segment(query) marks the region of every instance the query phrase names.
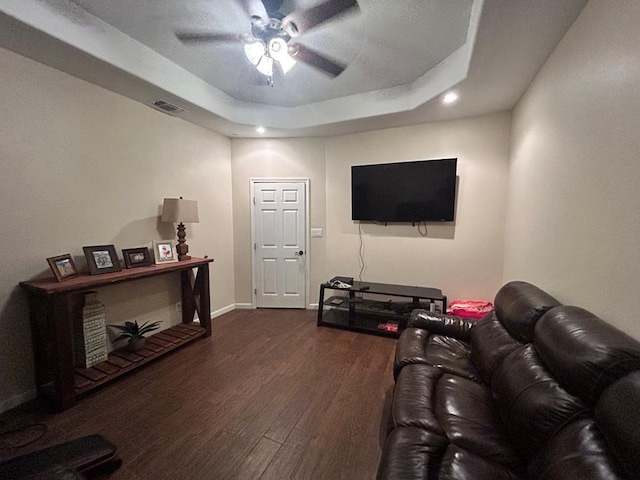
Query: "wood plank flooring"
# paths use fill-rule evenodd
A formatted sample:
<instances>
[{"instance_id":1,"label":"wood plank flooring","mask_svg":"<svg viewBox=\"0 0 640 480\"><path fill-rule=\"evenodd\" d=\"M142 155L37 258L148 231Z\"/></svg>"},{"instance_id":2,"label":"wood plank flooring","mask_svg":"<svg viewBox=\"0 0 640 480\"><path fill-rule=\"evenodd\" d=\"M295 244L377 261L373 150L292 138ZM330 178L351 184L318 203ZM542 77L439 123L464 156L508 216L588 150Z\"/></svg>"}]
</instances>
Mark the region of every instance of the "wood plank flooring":
<instances>
[{"instance_id":1,"label":"wood plank flooring","mask_svg":"<svg viewBox=\"0 0 640 480\"><path fill-rule=\"evenodd\" d=\"M213 320L213 337L194 342L90 395L68 411L57 414L46 414L33 402L0 416L0 432L37 422L48 425L45 436L28 447L0 451L0 459L24 453L85 435L100 433L116 444L124 465L106 478L113 480L174 479L259 479L263 480L372 479L375 475L386 431L395 339L317 327L315 310L236 310Z\"/></svg>"}]
</instances>

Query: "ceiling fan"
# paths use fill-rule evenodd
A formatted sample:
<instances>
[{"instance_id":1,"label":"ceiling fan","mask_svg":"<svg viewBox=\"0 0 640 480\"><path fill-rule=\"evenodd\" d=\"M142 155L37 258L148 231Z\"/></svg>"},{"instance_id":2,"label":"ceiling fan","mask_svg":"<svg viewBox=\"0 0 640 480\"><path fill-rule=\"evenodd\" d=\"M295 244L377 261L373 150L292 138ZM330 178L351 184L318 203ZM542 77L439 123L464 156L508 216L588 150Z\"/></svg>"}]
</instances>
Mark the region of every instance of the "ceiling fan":
<instances>
[{"instance_id":1,"label":"ceiling fan","mask_svg":"<svg viewBox=\"0 0 640 480\"><path fill-rule=\"evenodd\" d=\"M333 77L338 76L345 70L346 66L292 40L297 36L347 11L358 7L358 0L327 0L315 6L300 12L295 11L285 16L279 10L284 0L237 0L249 16L251 27L251 33L237 34L181 31L175 32L176 37L185 44L213 42L223 43L236 42L244 44L245 55L258 71L268 77L268 84L273 86L273 77L274 65L279 65L285 75L297 62L303 62Z\"/></svg>"}]
</instances>

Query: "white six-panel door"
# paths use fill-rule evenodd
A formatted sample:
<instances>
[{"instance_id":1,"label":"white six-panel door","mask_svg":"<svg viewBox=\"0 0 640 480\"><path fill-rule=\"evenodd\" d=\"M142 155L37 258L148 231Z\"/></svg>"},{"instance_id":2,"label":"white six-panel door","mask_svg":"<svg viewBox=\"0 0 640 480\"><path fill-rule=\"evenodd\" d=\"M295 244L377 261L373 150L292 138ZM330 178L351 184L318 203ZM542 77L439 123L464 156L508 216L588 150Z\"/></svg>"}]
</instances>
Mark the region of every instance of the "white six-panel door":
<instances>
[{"instance_id":1,"label":"white six-panel door","mask_svg":"<svg viewBox=\"0 0 640 480\"><path fill-rule=\"evenodd\" d=\"M253 181L254 273L256 307L287 308L305 308L306 304L306 186L305 182L271 182Z\"/></svg>"}]
</instances>

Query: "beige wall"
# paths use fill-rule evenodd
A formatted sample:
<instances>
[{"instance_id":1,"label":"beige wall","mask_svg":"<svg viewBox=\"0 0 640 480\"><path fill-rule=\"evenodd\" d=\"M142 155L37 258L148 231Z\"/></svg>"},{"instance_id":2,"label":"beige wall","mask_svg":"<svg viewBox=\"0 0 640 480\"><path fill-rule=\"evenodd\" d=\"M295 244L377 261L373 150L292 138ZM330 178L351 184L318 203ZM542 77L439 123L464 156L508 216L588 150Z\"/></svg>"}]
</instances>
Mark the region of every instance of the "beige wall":
<instances>
[{"instance_id":1,"label":"beige wall","mask_svg":"<svg viewBox=\"0 0 640 480\"><path fill-rule=\"evenodd\" d=\"M458 157L459 184L455 224L429 224L427 237L423 237L411 225L391 225L363 224L366 269L363 280L439 287L451 298L456 297L491 300L501 282L507 169L508 163L510 114L496 114L462 121L441 123L326 139L232 140L236 297L238 303L251 303L251 266L249 177L309 177L311 194L311 227L323 227L324 239L311 239L311 280L309 304L316 304L319 284L335 275L358 276L358 223L351 220L350 193L350 166L354 164L375 163L420 159Z\"/></svg>"},{"instance_id":2,"label":"beige wall","mask_svg":"<svg viewBox=\"0 0 640 480\"><path fill-rule=\"evenodd\" d=\"M502 278L503 235L509 143L510 115L505 113L456 121L430 124L333 138L327 141L327 225L325 278L335 275L359 276L358 256L359 244L358 223L351 220L350 194L350 165L355 164L384 163L409 160L458 157L458 184L455 224L428 224L426 238L420 235L417 228L407 224L385 226L371 223L362 224L365 265L363 280L440 288L450 298L492 300Z\"/></svg>"},{"instance_id":3,"label":"beige wall","mask_svg":"<svg viewBox=\"0 0 640 480\"><path fill-rule=\"evenodd\" d=\"M640 280L640 160L640 28L640 4L635 0L611 2L591 0L545 65L514 112L505 258L505 280L525 279L535 283L555 295L561 302L583 306L638 338L640 333L636 302Z\"/></svg>"},{"instance_id":4,"label":"beige wall","mask_svg":"<svg viewBox=\"0 0 640 480\"><path fill-rule=\"evenodd\" d=\"M251 226L251 211L250 178L309 178L309 227L324 227L325 219L325 160L324 141L320 139L268 139L261 140L235 139L231 141L232 149L233 193L235 258L235 280L236 302L244 307L252 303ZM322 264L326 261L323 239L310 239L310 251L307 257L309 262L311 291L306 305L317 303L317 286L322 280Z\"/></svg>"},{"instance_id":5,"label":"beige wall","mask_svg":"<svg viewBox=\"0 0 640 480\"><path fill-rule=\"evenodd\" d=\"M158 222L163 196L181 196L199 201L200 223L188 226L187 237L193 255L215 258L211 271L212 311L234 304L232 224L230 142L227 138L155 111L125 98L14 54L0 48L0 199L4 237L0 275L0 411L21 402L33 394L34 384L30 332L25 297L17 286L18 282L49 273L46 257L71 252L79 265L84 264L82 245L115 244L117 250L146 245L152 241L175 236L174 226ZM100 290L99 297L107 307L108 322L117 324L126 318L161 318L167 326L178 319L172 304L180 299L174 292L179 279L169 276Z\"/></svg>"}]
</instances>

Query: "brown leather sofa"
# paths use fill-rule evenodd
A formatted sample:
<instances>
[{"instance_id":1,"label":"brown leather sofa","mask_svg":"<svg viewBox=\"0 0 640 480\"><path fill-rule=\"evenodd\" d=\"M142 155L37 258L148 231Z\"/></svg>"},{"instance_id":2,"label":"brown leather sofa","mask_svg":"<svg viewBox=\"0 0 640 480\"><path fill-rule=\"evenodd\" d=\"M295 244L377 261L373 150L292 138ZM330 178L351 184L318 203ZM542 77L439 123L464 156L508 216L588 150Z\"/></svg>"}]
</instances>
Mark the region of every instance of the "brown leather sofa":
<instances>
[{"instance_id":1,"label":"brown leather sofa","mask_svg":"<svg viewBox=\"0 0 640 480\"><path fill-rule=\"evenodd\" d=\"M581 308L562 305L542 290L526 282L511 282L502 287L495 297L495 311L477 322L416 310L398 341L394 368L395 382L392 410L392 429L387 437L377 476L378 480L477 479L640 479L640 343Z\"/></svg>"}]
</instances>

